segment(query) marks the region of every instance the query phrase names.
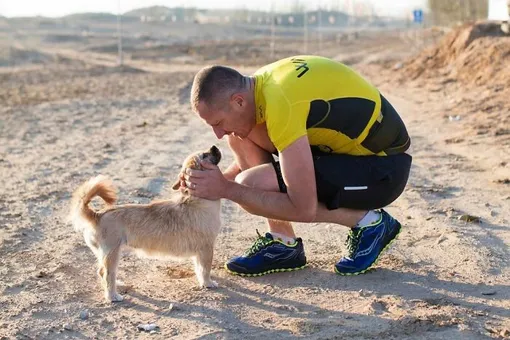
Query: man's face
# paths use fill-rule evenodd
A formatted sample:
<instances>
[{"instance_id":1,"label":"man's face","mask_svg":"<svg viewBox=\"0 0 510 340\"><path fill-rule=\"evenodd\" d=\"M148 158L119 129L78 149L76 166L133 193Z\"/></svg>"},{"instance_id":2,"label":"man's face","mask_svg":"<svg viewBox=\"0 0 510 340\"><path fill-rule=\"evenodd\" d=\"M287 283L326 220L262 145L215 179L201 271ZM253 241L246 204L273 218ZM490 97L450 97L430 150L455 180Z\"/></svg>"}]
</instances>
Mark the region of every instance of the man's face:
<instances>
[{"instance_id":1,"label":"man's face","mask_svg":"<svg viewBox=\"0 0 510 340\"><path fill-rule=\"evenodd\" d=\"M211 105L207 105L204 101L199 103L197 109L199 115L206 123L212 127L214 132L218 139L220 139L225 135L233 135L240 138L246 138L252 129L249 118L248 108L243 97L234 95L227 105L223 106L222 108Z\"/></svg>"}]
</instances>

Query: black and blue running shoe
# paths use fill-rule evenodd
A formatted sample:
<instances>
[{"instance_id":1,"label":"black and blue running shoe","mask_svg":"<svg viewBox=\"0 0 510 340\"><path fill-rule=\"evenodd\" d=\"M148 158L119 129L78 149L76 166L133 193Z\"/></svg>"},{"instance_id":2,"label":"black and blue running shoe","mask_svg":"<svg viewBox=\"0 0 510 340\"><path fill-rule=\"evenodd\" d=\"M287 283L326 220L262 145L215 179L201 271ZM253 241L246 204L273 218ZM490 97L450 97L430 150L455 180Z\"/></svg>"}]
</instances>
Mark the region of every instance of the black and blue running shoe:
<instances>
[{"instance_id":1,"label":"black and blue running shoe","mask_svg":"<svg viewBox=\"0 0 510 340\"><path fill-rule=\"evenodd\" d=\"M375 264L382 252L389 247L396 238L401 229L401 225L397 220L392 217L385 211L381 209L381 216L378 221L366 226L352 228L348 236L346 243L348 250L348 255L342 258L336 263L335 268L336 273L343 275L356 275L364 273L369 270L371 266Z\"/></svg>"},{"instance_id":2,"label":"black and blue running shoe","mask_svg":"<svg viewBox=\"0 0 510 340\"><path fill-rule=\"evenodd\" d=\"M275 240L270 233L266 233L265 236L261 236L257 230L258 237L254 244L246 251L244 255L233 258L225 264L225 267L230 273L243 276L260 276L276 272L284 272L297 270L305 268L306 264L306 258L303 245L301 238L297 238L294 244L286 244L278 240Z\"/></svg>"}]
</instances>

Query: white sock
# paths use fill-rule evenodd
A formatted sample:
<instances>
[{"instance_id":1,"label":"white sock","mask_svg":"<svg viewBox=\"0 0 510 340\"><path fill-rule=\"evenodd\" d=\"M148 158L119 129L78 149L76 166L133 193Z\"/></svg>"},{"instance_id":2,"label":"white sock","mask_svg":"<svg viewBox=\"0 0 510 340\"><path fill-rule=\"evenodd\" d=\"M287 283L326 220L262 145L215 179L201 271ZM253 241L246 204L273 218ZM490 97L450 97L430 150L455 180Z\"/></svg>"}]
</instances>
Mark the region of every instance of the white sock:
<instances>
[{"instance_id":1,"label":"white sock","mask_svg":"<svg viewBox=\"0 0 510 340\"><path fill-rule=\"evenodd\" d=\"M277 240L284 243L288 245L291 245L295 243L296 242L295 238L283 235L278 233L272 232L269 233L273 236L274 241L275 240Z\"/></svg>"},{"instance_id":2,"label":"white sock","mask_svg":"<svg viewBox=\"0 0 510 340\"><path fill-rule=\"evenodd\" d=\"M357 227L361 227L369 225L374 223L375 222L379 221L381 214L379 211L371 210L369 211L368 211L366 215L360 220L356 226Z\"/></svg>"}]
</instances>

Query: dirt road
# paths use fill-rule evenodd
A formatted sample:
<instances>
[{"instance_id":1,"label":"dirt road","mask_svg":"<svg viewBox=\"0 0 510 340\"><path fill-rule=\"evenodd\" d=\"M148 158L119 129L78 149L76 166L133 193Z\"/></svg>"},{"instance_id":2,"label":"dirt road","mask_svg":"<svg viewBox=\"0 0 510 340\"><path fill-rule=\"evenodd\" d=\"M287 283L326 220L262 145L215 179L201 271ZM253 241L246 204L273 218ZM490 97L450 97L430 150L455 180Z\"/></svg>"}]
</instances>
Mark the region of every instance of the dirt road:
<instances>
[{"instance_id":1,"label":"dirt road","mask_svg":"<svg viewBox=\"0 0 510 340\"><path fill-rule=\"evenodd\" d=\"M264 218L249 215L230 202L224 201L222 211L224 225L216 247L213 274L221 286L214 290L198 290L190 263L139 259L127 253L120 265L120 278L127 284L124 303L112 304L103 302L92 253L65 219L71 192L84 180L99 173L111 176L119 189L120 203L143 202L171 195L170 183L177 174L181 162L189 152L217 143L226 155L223 167L232 159L225 145L188 110L188 93L193 71L155 73L132 71L126 72L81 62L52 69L20 71L3 75L5 105L1 106L0 147L0 338L38 339L97 338L261 339L265 337L282 338L331 339L335 338L462 339L502 338L510 336L510 227L509 150L508 145L499 145L493 136L480 136L459 142L453 138L465 129L464 122L445 118L446 103L435 93L424 93L412 88L382 85L382 89L403 116L412 136L414 164L409 184L403 196L387 209L405 225L400 238L372 272L358 277L340 277L331 270L345 248L346 227L330 224L295 225L304 242L310 266L302 271L257 278L241 278L228 275L222 267L225 260L244 251L255 237L255 229L266 230ZM141 323L155 323L160 327L155 334L138 333L137 325ZM466 214L477 216L479 221L467 222L458 218Z\"/></svg>"}]
</instances>

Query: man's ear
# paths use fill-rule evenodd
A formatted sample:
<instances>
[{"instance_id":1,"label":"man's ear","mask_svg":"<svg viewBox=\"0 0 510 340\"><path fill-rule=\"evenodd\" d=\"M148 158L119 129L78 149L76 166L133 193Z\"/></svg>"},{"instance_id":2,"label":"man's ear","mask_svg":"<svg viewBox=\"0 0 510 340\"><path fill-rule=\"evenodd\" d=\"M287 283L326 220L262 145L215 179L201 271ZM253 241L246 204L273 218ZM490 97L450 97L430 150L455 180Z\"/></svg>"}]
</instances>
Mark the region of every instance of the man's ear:
<instances>
[{"instance_id":1,"label":"man's ear","mask_svg":"<svg viewBox=\"0 0 510 340\"><path fill-rule=\"evenodd\" d=\"M244 98L242 94L240 93L235 93L232 95L232 99L237 106L242 107L244 104Z\"/></svg>"}]
</instances>

